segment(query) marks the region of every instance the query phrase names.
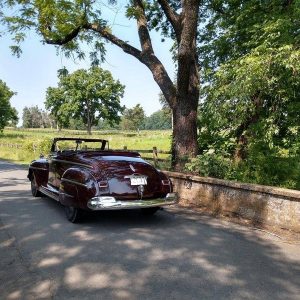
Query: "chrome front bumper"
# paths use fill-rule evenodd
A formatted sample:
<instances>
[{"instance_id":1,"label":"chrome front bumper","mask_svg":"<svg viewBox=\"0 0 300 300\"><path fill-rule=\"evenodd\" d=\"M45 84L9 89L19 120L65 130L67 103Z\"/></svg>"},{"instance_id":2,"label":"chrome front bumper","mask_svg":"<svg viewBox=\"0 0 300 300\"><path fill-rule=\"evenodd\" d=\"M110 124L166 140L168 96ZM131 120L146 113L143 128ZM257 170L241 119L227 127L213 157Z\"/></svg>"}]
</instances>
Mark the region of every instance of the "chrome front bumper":
<instances>
[{"instance_id":1,"label":"chrome front bumper","mask_svg":"<svg viewBox=\"0 0 300 300\"><path fill-rule=\"evenodd\" d=\"M106 196L100 197L95 197L90 199L87 204L88 208L92 210L100 210L129 209L133 209L153 207L160 207L175 204L178 202L178 198L177 193L168 193L165 198L161 198L145 200L140 200L124 201L118 200L113 197Z\"/></svg>"}]
</instances>

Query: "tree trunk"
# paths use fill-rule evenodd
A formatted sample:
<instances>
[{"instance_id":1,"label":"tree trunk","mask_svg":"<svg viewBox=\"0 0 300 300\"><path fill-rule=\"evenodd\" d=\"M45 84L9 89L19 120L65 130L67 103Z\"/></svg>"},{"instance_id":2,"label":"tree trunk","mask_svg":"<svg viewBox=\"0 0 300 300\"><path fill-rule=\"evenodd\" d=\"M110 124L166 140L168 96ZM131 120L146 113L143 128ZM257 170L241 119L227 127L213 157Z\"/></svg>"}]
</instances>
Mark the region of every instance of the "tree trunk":
<instances>
[{"instance_id":1,"label":"tree trunk","mask_svg":"<svg viewBox=\"0 0 300 300\"><path fill-rule=\"evenodd\" d=\"M87 125L87 131L88 135L92 135L91 128L91 126L89 122Z\"/></svg>"},{"instance_id":2,"label":"tree trunk","mask_svg":"<svg viewBox=\"0 0 300 300\"><path fill-rule=\"evenodd\" d=\"M197 110L199 98L199 77L196 41L197 35L197 26L199 18L199 14L200 0L185 0L179 1L181 4L181 9L175 10L167 0L158 0L157 2L171 27L174 31L178 48L177 59L178 70L177 73L177 83L174 84L162 63L155 54L148 28L151 20L147 19L147 15L145 5L148 1L134 0L130 2L134 9L141 50L133 46L111 33L111 30L100 22L95 22L89 23L87 18L83 18L85 22L80 21L80 24L64 36L56 38L49 38L49 36L53 37L53 32L46 30L42 31L46 43L50 44L63 45L73 40L82 31L90 31L98 33L101 37L109 41L120 48L126 53L133 56L150 69L154 79L160 88L162 92L173 112L173 126L172 167L178 170L181 169L187 157L195 157L198 151L197 142Z\"/></svg>"},{"instance_id":3,"label":"tree trunk","mask_svg":"<svg viewBox=\"0 0 300 300\"><path fill-rule=\"evenodd\" d=\"M172 168L177 171L182 171L186 162L188 162L188 159L196 156L198 152L197 135L197 118L198 96L196 99L192 99L187 94L186 101L179 100L178 105L174 107L173 112L173 129L172 152Z\"/></svg>"},{"instance_id":4,"label":"tree trunk","mask_svg":"<svg viewBox=\"0 0 300 300\"><path fill-rule=\"evenodd\" d=\"M241 160L245 160L247 157L247 148L248 142L247 137L243 134L237 138L237 146L235 150L234 157L234 161L236 162L240 162Z\"/></svg>"},{"instance_id":5,"label":"tree trunk","mask_svg":"<svg viewBox=\"0 0 300 300\"><path fill-rule=\"evenodd\" d=\"M91 126L91 120L90 105L88 100L87 102L87 131L88 135L92 135L91 128L92 124Z\"/></svg>"}]
</instances>

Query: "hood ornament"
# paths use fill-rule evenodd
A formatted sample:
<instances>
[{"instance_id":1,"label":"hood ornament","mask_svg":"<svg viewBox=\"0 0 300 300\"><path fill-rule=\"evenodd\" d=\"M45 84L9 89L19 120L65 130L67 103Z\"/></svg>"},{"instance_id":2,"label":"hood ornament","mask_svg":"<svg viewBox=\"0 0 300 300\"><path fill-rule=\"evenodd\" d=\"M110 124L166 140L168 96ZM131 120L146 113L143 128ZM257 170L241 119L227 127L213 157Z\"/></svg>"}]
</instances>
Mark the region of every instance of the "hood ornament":
<instances>
[{"instance_id":1,"label":"hood ornament","mask_svg":"<svg viewBox=\"0 0 300 300\"><path fill-rule=\"evenodd\" d=\"M129 166L132 171L135 172L137 170L130 164Z\"/></svg>"}]
</instances>

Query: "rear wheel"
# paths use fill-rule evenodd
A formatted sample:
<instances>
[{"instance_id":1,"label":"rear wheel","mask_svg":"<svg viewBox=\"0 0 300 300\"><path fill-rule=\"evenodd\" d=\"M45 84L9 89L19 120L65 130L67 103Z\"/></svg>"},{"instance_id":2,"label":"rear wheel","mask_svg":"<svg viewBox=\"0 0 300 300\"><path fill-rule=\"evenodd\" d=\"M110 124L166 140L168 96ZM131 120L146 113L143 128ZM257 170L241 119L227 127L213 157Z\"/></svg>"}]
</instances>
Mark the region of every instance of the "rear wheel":
<instances>
[{"instance_id":1,"label":"rear wheel","mask_svg":"<svg viewBox=\"0 0 300 300\"><path fill-rule=\"evenodd\" d=\"M65 206L65 213L68 220L73 223L77 223L81 221L82 217L82 213L83 214L81 209L71 206Z\"/></svg>"},{"instance_id":2,"label":"rear wheel","mask_svg":"<svg viewBox=\"0 0 300 300\"><path fill-rule=\"evenodd\" d=\"M148 208L142 208L141 211L142 215L147 216L151 216L155 214L160 208L161 207L150 207Z\"/></svg>"},{"instance_id":3,"label":"rear wheel","mask_svg":"<svg viewBox=\"0 0 300 300\"><path fill-rule=\"evenodd\" d=\"M36 197L41 197L42 195L42 193L38 190L38 186L37 185L35 175L33 175L31 181L31 191L33 196Z\"/></svg>"}]
</instances>

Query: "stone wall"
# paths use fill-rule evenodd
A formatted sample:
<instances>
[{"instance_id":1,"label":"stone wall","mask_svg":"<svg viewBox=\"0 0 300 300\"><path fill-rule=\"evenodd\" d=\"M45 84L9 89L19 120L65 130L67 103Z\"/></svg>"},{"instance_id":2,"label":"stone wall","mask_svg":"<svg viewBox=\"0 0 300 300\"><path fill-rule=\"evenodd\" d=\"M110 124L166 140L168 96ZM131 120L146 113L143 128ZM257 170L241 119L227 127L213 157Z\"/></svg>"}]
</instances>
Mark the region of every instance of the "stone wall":
<instances>
[{"instance_id":1,"label":"stone wall","mask_svg":"<svg viewBox=\"0 0 300 300\"><path fill-rule=\"evenodd\" d=\"M174 187L174 191L178 192L181 203L186 203L202 207L204 207L211 212L216 214L223 213L230 213L237 214L243 217L259 223L273 225L298 232L300 232L300 191L286 189L260 185L240 183L212 178L186 175L186 174L165 171L164 173L169 176L173 183Z\"/></svg>"}]
</instances>

